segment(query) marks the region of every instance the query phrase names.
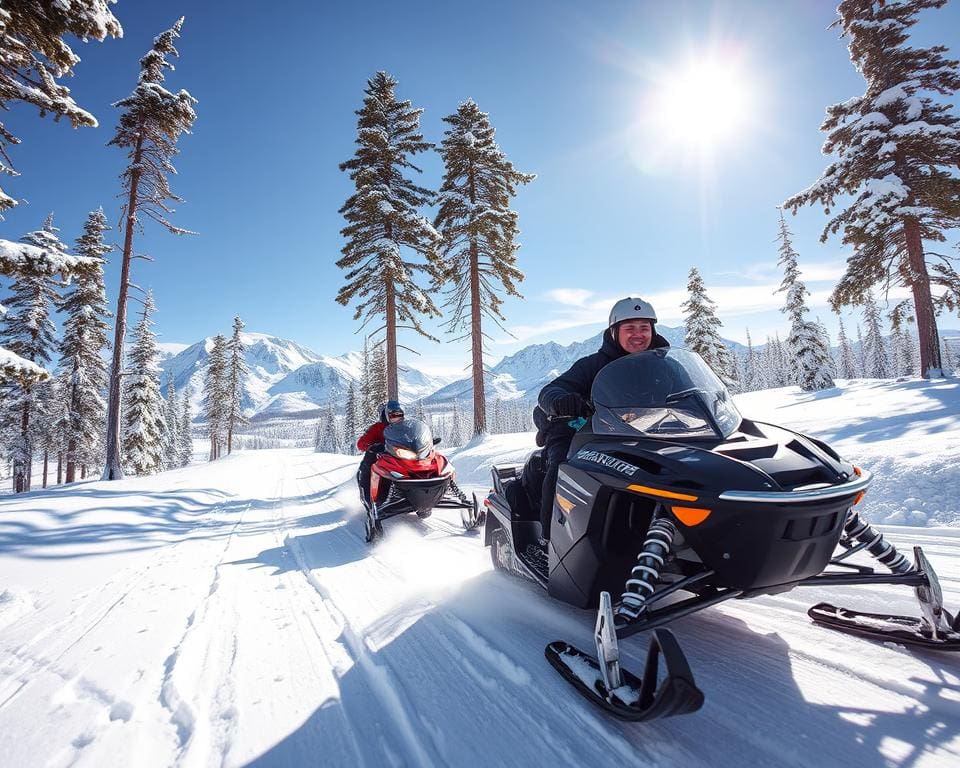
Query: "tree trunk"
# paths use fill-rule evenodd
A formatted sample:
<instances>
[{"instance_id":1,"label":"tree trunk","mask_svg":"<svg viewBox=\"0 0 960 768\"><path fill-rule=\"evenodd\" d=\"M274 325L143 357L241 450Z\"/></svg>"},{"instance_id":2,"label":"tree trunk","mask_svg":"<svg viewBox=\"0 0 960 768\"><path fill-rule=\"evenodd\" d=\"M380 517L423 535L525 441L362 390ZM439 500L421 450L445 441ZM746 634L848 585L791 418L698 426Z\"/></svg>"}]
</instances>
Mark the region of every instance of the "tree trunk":
<instances>
[{"instance_id":1,"label":"tree trunk","mask_svg":"<svg viewBox=\"0 0 960 768\"><path fill-rule=\"evenodd\" d=\"M386 334L387 400L398 400L398 378L396 338L397 334L396 321L396 297L392 283L386 283Z\"/></svg>"},{"instance_id":2,"label":"tree trunk","mask_svg":"<svg viewBox=\"0 0 960 768\"><path fill-rule=\"evenodd\" d=\"M478 435L486 431L486 412L485 389L483 365L483 349L479 265L478 247L473 236L471 236L470 253L471 327L473 403L473 434Z\"/></svg>"},{"instance_id":3,"label":"tree trunk","mask_svg":"<svg viewBox=\"0 0 960 768\"><path fill-rule=\"evenodd\" d=\"M63 482L63 468L64 463L63 460L64 456L62 451L58 451L57 458L57 485L61 485Z\"/></svg>"},{"instance_id":4,"label":"tree trunk","mask_svg":"<svg viewBox=\"0 0 960 768\"><path fill-rule=\"evenodd\" d=\"M18 475L15 469L15 476L14 489L15 493L27 492L31 490L32 472L32 446L29 440L30 406L29 400L25 399L21 416L21 437L25 451L22 461L19 466L20 471Z\"/></svg>"},{"instance_id":5,"label":"tree trunk","mask_svg":"<svg viewBox=\"0 0 960 768\"><path fill-rule=\"evenodd\" d=\"M102 480L114 480L123 478L120 456L120 430L121 372L126 321L126 308L133 248L134 231L137 219L138 190L141 173L138 169L142 159L142 146L143 140L142 135L137 140L133 156L130 189L128 200L120 283L118 297L108 403L106 442L106 458Z\"/></svg>"},{"instance_id":6,"label":"tree trunk","mask_svg":"<svg viewBox=\"0 0 960 768\"><path fill-rule=\"evenodd\" d=\"M475 233L470 233L470 289L473 401L473 436L480 435L486 431L486 410L483 362L483 345L479 265L479 249ZM471 164L468 181L471 204L476 204L476 195L474 170Z\"/></svg>"},{"instance_id":7,"label":"tree trunk","mask_svg":"<svg viewBox=\"0 0 960 768\"><path fill-rule=\"evenodd\" d=\"M68 441L67 450L66 473L66 483L74 482L76 478L76 463L75 459L76 451L76 440L72 438Z\"/></svg>"},{"instance_id":8,"label":"tree trunk","mask_svg":"<svg viewBox=\"0 0 960 768\"><path fill-rule=\"evenodd\" d=\"M938 333L930 286L930 278L926 267L919 224L916 219L905 219L904 227L911 284L919 338L920 365L921 375L925 378L942 375L942 366Z\"/></svg>"},{"instance_id":9,"label":"tree trunk","mask_svg":"<svg viewBox=\"0 0 960 768\"><path fill-rule=\"evenodd\" d=\"M42 488L47 488L48 470L48 462L49 454L48 449L45 448L43 454L43 460L42 483Z\"/></svg>"}]
</instances>

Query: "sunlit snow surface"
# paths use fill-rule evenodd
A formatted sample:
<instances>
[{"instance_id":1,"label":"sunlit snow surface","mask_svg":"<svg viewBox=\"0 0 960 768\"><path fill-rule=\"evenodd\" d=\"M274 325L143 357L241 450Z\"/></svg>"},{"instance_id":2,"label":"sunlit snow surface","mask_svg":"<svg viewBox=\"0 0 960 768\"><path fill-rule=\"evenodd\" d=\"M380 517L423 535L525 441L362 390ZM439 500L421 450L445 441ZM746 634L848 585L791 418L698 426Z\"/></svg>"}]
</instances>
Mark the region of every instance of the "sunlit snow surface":
<instances>
[{"instance_id":1,"label":"sunlit snow surface","mask_svg":"<svg viewBox=\"0 0 960 768\"><path fill-rule=\"evenodd\" d=\"M730 603L672 624L707 701L697 714L645 724L623 724L586 702L542 657L545 644L561 638L589 651L595 617L551 600L534 586L493 571L479 533L463 533L456 510L386 521L384 541L367 546L352 481L357 458L280 450L241 453L215 463L111 483L91 481L0 499L0 764L7 766L423 766L700 765L951 766L960 764L960 656L856 639L811 625L805 609L821 599L868 612L916 613L910 589L889 587L806 590ZM956 381L857 382L811 396L792 389L738 396L744 414L812 432L877 474L863 509L873 522L910 522L882 528L898 546L923 545L940 576L948 607L960 608L960 397ZM534 442L528 434L493 436L450 452L462 486L482 493L494 461L520 461ZM641 672L645 641L635 636L620 645L625 666Z\"/></svg>"}]
</instances>

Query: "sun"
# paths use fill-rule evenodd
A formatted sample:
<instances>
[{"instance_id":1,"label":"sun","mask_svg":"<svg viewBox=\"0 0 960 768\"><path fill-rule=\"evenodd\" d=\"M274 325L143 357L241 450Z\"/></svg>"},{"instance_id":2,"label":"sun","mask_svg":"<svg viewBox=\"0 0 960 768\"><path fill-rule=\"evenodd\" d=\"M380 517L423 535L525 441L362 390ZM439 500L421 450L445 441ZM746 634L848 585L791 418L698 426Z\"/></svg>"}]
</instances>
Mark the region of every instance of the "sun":
<instances>
[{"instance_id":1,"label":"sun","mask_svg":"<svg viewBox=\"0 0 960 768\"><path fill-rule=\"evenodd\" d=\"M648 103L649 114L645 116L663 142L668 144L708 151L736 141L740 138L753 113L752 86L748 75L739 69L735 62L721 60L715 57L688 60L679 68L663 74L654 85L653 97Z\"/></svg>"}]
</instances>

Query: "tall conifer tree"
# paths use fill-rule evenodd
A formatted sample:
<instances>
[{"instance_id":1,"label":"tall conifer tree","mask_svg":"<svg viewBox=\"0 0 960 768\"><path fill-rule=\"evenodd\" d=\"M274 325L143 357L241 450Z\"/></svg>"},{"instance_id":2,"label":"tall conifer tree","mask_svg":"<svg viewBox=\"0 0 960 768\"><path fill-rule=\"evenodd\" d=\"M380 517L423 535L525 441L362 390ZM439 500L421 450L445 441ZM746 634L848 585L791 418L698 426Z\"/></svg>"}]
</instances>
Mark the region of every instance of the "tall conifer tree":
<instances>
[{"instance_id":1,"label":"tall conifer tree","mask_svg":"<svg viewBox=\"0 0 960 768\"><path fill-rule=\"evenodd\" d=\"M487 422L484 371L484 336L482 321L484 314L502 328L501 294L520 297L516 284L524 278L516 264L518 216L509 206L519 184L530 183L536 176L517 171L495 141L495 131L488 118L471 99L460 105L456 113L442 119L449 125L439 151L444 161L445 173L438 197L439 207L434 224L443 237L442 258L438 264L439 285L449 284L447 306L453 312L447 324L452 332L466 330L472 343L473 435L485 431Z\"/></svg>"},{"instance_id":2,"label":"tall conifer tree","mask_svg":"<svg viewBox=\"0 0 960 768\"><path fill-rule=\"evenodd\" d=\"M103 242L103 233L109 229L104 212L100 209L89 213L83 233L76 242L76 254L89 258L96 266L80 273L63 299L61 307L67 316L64 322L59 364L68 406L68 417L65 432L66 483L76 480L77 467L90 465L102 459L106 406L103 395L107 384L107 373L104 352L109 347L107 318L111 316L106 303L103 267L105 256L113 248Z\"/></svg>"},{"instance_id":3,"label":"tall conifer tree","mask_svg":"<svg viewBox=\"0 0 960 768\"><path fill-rule=\"evenodd\" d=\"M699 354L715 373L730 387L736 384L736 373L731 354L719 334L721 323L715 312L715 303L708 297L704 283L698 269L694 266L689 273L687 290L690 297L681 305L685 315L685 344L688 349Z\"/></svg>"},{"instance_id":4,"label":"tall conifer tree","mask_svg":"<svg viewBox=\"0 0 960 768\"><path fill-rule=\"evenodd\" d=\"M196 117L194 109L195 100L185 89L173 94L162 86L165 69L175 69L165 57L178 55L174 44L183 23L183 17L172 27L155 38L152 48L140 61L141 69L137 86L131 95L115 103L122 111L116 134L108 144L127 150L129 164L121 176L126 201L123 208L124 236L108 401L105 466L102 479L110 480L123 478L120 456L121 371L126 323L126 307L131 280L131 261L134 256L134 234L145 218L152 219L173 234L185 234L189 231L173 225L167 218L171 211L170 202L182 201L169 187L168 174L176 172L171 162L178 152L176 143L182 133L189 132Z\"/></svg>"},{"instance_id":5,"label":"tall conifer tree","mask_svg":"<svg viewBox=\"0 0 960 768\"><path fill-rule=\"evenodd\" d=\"M852 194L854 200L827 224L821 240L842 230L842 241L855 249L830 300L835 309L846 304L864 304L869 290L878 283L907 286L911 290L917 318L922 376L939 375L940 355L931 283L944 289L942 301L953 307L960 301L960 281L951 258L939 255L937 263L929 264L923 241L944 241L946 231L960 227L960 118L937 95L945 97L960 89L959 62L945 58L946 49L942 44L924 48L909 45L909 30L921 10L942 7L947 0L906 0L900 3L871 0L842 0L837 8L842 35L848 38L851 60L867 82L866 93L829 107L821 130L827 132L823 153L838 155L815 184L784 203L795 212L800 205L819 203L829 215L839 199Z\"/></svg>"},{"instance_id":6,"label":"tall conifer tree","mask_svg":"<svg viewBox=\"0 0 960 768\"><path fill-rule=\"evenodd\" d=\"M249 371L245 361L244 352L244 347L241 335L244 324L240 317L236 316L233 323L232 337L227 344L227 393L228 397L226 417L227 447L228 455L232 452L233 435L236 428L246 422L242 409L243 387Z\"/></svg>"},{"instance_id":7,"label":"tall conifer tree","mask_svg":"<svg viewBox=\"0 0 960 768\"><path fill-rule=\"evenodd\" d=\"M126 393L125 401L123 446L125 463L136 475L152 474L161 470L163 462L163 436L165 428L162 397L160 387L160 369L158 361L158 349L151 316L155 309L152 292L148 291L145 297L141 316L134 330L134 338L127 360L127 369L124 376Z\"/></svg>"},{"instance_id":8,"label":"tall conifer tree","mask_svg":"<svg viewBox=\"0 0 960 768\"><path fill-rule=\"evenodd\" d=\"M6 312L0 324L0 344L41 372L44 365L49 362L56 347L54 325L50 318L51 306L58 304L59 296L55 288L57 284L49 274L24 272L15 279L12 287L13 295L3 302ZM49 380L45 372L42 376L10 378L0 386L0 427L9 437L8 456L12 464L13 491L17 493L31 490L36 431L31 425L32 419L42 407L42 383ZM42 229L30 232L21 239L22 243L47 252L53 261L66 254L66 247L57 236L52 217L48 216Z\"/></svg>"},{"instance_id":9,"label":"tall conifer tree","mask_svg":"<svg viewBox=\"0 0 960 768\"><path fill-rule=\"evenodd\" d=\"M866 327L866 333L863 341L864 375L868 378L889 378L892 373L881 328L881 318L879 309L871 292L867 292L864 303L864 312Z\"/></svg>"},{"instance_id":10,"label":"tall conifer tree","mask_svg":"<svg viewBox=\"0 0 960 768\"><path fill-rule=\"evenodd\" d=\"M214 337L208 358L204 382L203 401L204 414L206 418L208 434L210 441L210 461L219 458L226 425L228 399L227 395L228 375L227 341L223 335L219 334Z\"/></svg>"},{"instance_id":11,"label":"tall conifer tree","mask_svg":"<svg viewBox=\"0 0 960 768\"><path fill-rule=\"evenodd\" d=\"M796 253L793 247L790 233L781 210L778 239L780 257L778 263L784 270L784 277L777 292L785 292L785 302L781 311L790 319L791 327L787 340L787 345L794 381L805 391L813 391L833 387L834 383L829 373L831 365L829 345L825 344L818 324L806 319L807 308L805 302L808 291L800 279Z\"/></svg>"},{"instance_id":12,"label":"tall conifer tree","mask_svg":"<svg viewBox=\"0 0 960 768\"><path fill-rule=\"evenodd\" d=\"M381 71L368 81L362 108L358 112L358 132L354 157L340 165L340 170L348 172L356 190L339 210L348 223L340 232L347 241L336 265L347 271L346 279L337 296L337 301L344 306L357 301L354 319L363 318L362 328L374 317L383 317L385 331L387 398L398 398L397 329L403 322L424 337L435 340L421 325L423 319L440 315L429 294L415 282L414 277L419 271L436 278L436 249L440 240L439 235L418 209L432 202L432 193L403 176L405 170L421 171L412 162L413 156L433 147L422 138L419 128L421 109L414 109L409 101L398 101L395 92L397 81L385 72ZM427 262L415 262L403 258L405 249L425 257Z\"/></svg>"}]
</instances>

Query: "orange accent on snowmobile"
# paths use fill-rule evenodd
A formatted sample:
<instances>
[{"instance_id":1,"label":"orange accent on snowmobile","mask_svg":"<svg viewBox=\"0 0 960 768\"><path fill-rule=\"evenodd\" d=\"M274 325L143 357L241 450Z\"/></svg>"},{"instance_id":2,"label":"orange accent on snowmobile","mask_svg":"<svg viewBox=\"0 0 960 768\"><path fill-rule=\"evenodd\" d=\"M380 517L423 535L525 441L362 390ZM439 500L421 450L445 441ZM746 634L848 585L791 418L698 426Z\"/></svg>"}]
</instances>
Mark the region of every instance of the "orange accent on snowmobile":
<instances>
[{"instance_id":1,"label":"orange accent on snowmobile","mask_svg":"<svg viewBox=\"0 0 960 768\"><path fill-rule=\"evenodd\" d=\"M684 501L697 501L698 497L693 495L678 493L640 485L628 485L627 489L633 491L659 497Z\"/></svg>"},{"instance_id":2,"label":"orange accent on snowmobile","mask_svg":"<svg viewBox=\"0 0 960 768\"><path fill-rule=\"evenodd\" d=\"M685 525L689 527L695 526L701 523L711 514L712 510L705 508L698 508L674 506L671 509L674 515Z\"/></svg>"}]
</instances>

